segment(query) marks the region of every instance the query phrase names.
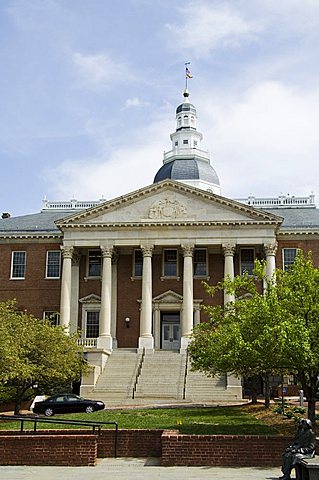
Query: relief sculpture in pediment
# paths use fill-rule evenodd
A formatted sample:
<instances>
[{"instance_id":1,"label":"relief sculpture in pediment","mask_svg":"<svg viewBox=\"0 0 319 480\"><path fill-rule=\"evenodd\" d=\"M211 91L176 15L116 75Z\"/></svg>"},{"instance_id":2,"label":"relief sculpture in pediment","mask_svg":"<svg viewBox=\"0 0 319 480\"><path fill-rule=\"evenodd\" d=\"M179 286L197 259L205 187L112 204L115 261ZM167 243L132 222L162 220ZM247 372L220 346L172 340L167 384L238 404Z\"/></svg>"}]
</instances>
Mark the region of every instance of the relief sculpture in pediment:
<instances>
[{"instance_id":1,"label":"relief sculpture in pediment","mask_svg":"<svg viewBox=\"0 0 319 480\"><path fill-rule=\"evenodd\" d=\"M176 200L172 200L167 198L160 201L152 206L149 211L149 218L154 219L179 218L185 217L187 214L187 208L182 204Z\"/></svg>"}]
</instances>

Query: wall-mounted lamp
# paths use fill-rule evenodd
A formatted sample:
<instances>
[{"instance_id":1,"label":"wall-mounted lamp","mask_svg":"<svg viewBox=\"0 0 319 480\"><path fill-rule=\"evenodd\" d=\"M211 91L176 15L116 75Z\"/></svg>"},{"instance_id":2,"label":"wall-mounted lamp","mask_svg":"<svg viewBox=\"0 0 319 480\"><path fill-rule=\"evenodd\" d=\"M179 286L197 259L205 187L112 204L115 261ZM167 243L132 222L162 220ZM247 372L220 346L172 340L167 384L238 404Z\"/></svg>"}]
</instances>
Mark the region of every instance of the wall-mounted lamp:
<instances>
[{"instance_id":1,"label":"wall-mounted lamp","mask_svg":"<svg viewBox=\"0 0 319 480\"><path fill-rule=\"evenodd\" d=\"M131 319L128 317L126 317L125 320L126 327L129 328L130 326Z\"/></svg>"}]
</instances>

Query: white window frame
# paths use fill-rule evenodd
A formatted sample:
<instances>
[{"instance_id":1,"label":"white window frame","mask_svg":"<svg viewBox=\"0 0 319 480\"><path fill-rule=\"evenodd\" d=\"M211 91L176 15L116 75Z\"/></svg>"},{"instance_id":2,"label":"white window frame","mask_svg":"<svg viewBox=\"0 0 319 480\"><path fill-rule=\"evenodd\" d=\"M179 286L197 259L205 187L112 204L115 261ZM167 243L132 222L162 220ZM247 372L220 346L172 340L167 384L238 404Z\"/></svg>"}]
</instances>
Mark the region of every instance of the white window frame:
<instances>
[{"instance_id":1,"label":"white window frame","mask_svg":"<svg viewBox=\"0 0 319 480\"><path fill-rule=\"evenodd\" d=\"M286 271L287 271L290 266L295 262L293 261L286 265L285 260L285 251L290 250L294 250L295 252L295 254L294 261L298 253L299 249L300 248L294 247L285 247L283 248L282 249L282 262L283 270Z\"/></svg>"},{"instance_id":2,"label":"white window frame","mask_svg":"<svg viewBox=\"0 0 319 480\"><path fill-rule=\"evenodd\" d=\"M207 248L196 248L194 249L193 258L193 266L194 278L207 278L209 270L208 269L208 253ZM196 274L195 271L195 252L197 252L198 251L205 251L206 265L206 270L204 274Z\"/></svg>"},{"instance_id":3,"label":"white window frame","mask_svg":"<svg viewBox=\"0 0 319 480\"><path fill-rule=\"evenodd\" d=\"M172 279L179 278L179 253L177 248L164 248L162 254L162 278L167 278ZM176 253L176 274L174 275L169 275L165 274L165 252L167 252L168 251L175 251Z\"/></svg>"},{"instance_id":4,"label":"white window frame","mask_svg":"<svg viewBox=\"0 0 319 480\"><path fill-rule=\"evenodd\" d=\"M99 314L99 329L100 327L100 303L86 303L88 304L83 304L82 313L82 338L99 338L97 337L87 337L87 313L90 312L98 312Z\"/></svg>"},{"instance_id":5,"label":"white window frame","mask_svg":"<svg viewBox=\"0 0 319 480\"><path fill-rule=\"evenodd\" d=\"M11 254L11 262L10 279L17 280L25 280L26 270L26 264L27 252L18 250L19 251L12 251ZM19 254L17 253L23 253L24 255L24 261L23 265L24 267L23 276L13 276L14 258L15 254ZM22 266L22 263L21 264Z\"/></svg>"},{"instance_id":6,"label":"white window frame","mask_svg":"<svg viewBox=\"0 0 319 480\"><path fill-rule=\"evenodd\" d=\"M52 324L54 326L59 326L60 324L60 313L56 311L46 310L44 311L43 312L43 319L45 320L49 320ZM54 323L51 321L54 320Z\"/></svg>"},{"instance_id":7,"label":"white window frame","mask_svg":"<svg viewBox=\"0 0 319 480\"><path fill-rule=\"evenodd\" d=\"M253 264L254 264L256 257L256 252L254 247L241 247L240 250L240 275L241 277L244 273L244 271L242 271L242 251L245 250L249 250L253 251ZM247 272L248 274L248 276L253 276L253 273Z\"/></svg>"},{"instance_id":8,"label":"white window frame","mask_svg":"<svg viewBox=\"0 0 319 480\"><path fill-rule=\"evenodd\" d=\"M45 278L48 279L60 279L61 275L61 252L58 250L48 250L46 253L46 263ZM58 269L59 271L57 276L50 276L48 275L49 259L49 254L52 253L57 253L59 256L59 262Z\"/></svg>"},{"instance_id":9,"label":"white window frame","mask_svg":"<svg viewBox=\"0 0 319 480\"><path fill-rule=\"evenodd\" d=\"M133 252L133 257L132 274L132 278L136 278L138 279L142 278L143 266L143 258L142 251L139 249L134 249ZM142 263L141 261L142 270L140 275L136 275L136 252L140 252L142 257Z\"/></svg>"},{"instance_id":10,"label":"white window frame","mask_svg":"<svg viewBox=\"0 0 319 480\"><path fill-rule=\"evenodd\" d=\"M97 252L101 254L101 250L92 248L88 250L87 259L87 278L93 279L97 279L101 278L102 272L102 254L101 257L101 262L100 271L100 275L90 275L90 271L89 266L90 268L90 261L89 263L90 257L90 252Z\"/></svg>"}]
</instances>

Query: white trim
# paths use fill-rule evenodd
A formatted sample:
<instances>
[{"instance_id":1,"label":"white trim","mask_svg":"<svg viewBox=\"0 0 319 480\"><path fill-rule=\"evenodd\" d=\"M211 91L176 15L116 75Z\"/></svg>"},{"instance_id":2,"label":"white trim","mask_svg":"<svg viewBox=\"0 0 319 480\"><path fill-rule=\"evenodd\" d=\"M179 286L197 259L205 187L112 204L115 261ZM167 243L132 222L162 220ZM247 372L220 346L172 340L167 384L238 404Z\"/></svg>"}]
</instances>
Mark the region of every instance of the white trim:
<instances>
[{"instance_id":1,"label":"white trim","mask_svg":"<svg viewBox=\"0 0 319 480\"><path fill-rule=\"evenodd\" d=\"M285 251L288 250L295 250L295 256L296 258L299 248L297 247L283 247L282 250L282 268L285 272L286 268L285 261ZM288 265L287 266L287 267L291 265L292 265L293 262Z\"/></svg>"},{"instance_id":2,"label":"white trim","mask_svg":"<svg viewBox=\"0 0 319 480\"><path fill-rule=\"evenodd\" d=\"M61 251L57 250L47 250L46 252L46 256L45 273L45 279L49 279L58 280L61 278ZM49 253L52 253L50 252L55 252L59 254L59 272L58 276L50 277L47 275L48 271L48 261Z\"/></svg>"},{"instance_id":3,"label":"white trim","mask_svg":"<svg viewBox=\"0 0 319 480\"><path fill-rule=\"evenodd\" d=\"M25 280L26 270L26 266L27 252L24 250L15 250L11 252L11 265L10 276L10 280ZM13 277L13 262L14 254L17 253L23 253L25 254L24 261L24 276L22 277Z\"/></svg>"},{"instance_id":4,"label":"white trim","mask_svg":"<svg viewBox=\"0 0 319 480\"><path fill-rule=\"evenodd\" d=\"M253 252L253 262L255 261L256 257L256 248L254 247L246 246L242 246L241 248L240 246L239 259L239 272L240 276L242 276L244 272L242 272L242 258L241 254L242 250L252 250ZM253 275L248 272L249 277L250 276L254 276Z\"/></svg>"}]
</instances>

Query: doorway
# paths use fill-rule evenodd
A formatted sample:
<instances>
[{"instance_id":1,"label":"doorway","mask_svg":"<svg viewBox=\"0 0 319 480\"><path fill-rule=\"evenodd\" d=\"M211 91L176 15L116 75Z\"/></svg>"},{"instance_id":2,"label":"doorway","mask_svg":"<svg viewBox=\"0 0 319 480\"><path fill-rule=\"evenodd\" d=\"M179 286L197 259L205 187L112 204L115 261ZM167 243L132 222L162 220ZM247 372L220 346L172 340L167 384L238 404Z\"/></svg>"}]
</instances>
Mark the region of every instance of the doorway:
<instances>
[{"instance_id":1,"label":"doorway","mask_svg":"<svg viewBox=\"0 0 319 480\"><path fill-rule=\"evenodd\" d=\"M161 314L161 348L164 350L180 350L180 312L169 313L163 312Z\"/></svg>"}]
</instances>

